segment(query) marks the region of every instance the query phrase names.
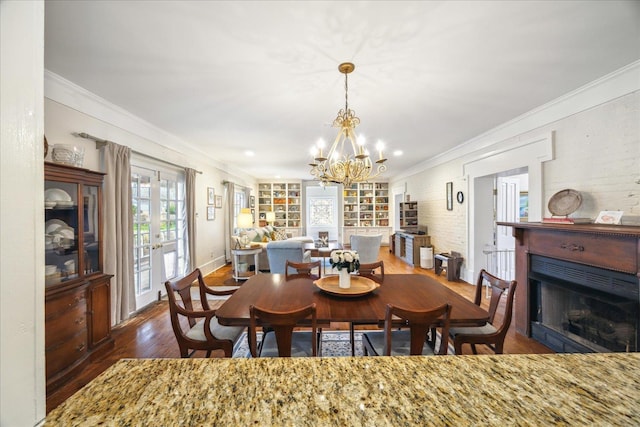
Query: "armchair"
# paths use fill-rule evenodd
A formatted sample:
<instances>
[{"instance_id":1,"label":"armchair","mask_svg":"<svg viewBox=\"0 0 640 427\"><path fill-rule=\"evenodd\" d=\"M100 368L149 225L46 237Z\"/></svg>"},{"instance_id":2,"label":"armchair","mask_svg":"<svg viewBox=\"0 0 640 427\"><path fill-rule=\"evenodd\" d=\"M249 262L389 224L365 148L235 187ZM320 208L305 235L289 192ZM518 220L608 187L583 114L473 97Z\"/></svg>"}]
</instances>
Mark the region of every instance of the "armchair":
<instances>
[{"instance_id":1,"label":"armchair","mask_svg":"<svg viewBox=\"0 0 640 427\"><path fill-rule=\"evenodd\" d=\"M307 263L311 261L311 256L310 251L304 251L304 242L296 240L282 240L280 241L274 241L270 242L266 245L266 249L271 273L278 274L285 274L285 265L287 260L300 263L301 262Z\"/></svg>"}]
</instances>

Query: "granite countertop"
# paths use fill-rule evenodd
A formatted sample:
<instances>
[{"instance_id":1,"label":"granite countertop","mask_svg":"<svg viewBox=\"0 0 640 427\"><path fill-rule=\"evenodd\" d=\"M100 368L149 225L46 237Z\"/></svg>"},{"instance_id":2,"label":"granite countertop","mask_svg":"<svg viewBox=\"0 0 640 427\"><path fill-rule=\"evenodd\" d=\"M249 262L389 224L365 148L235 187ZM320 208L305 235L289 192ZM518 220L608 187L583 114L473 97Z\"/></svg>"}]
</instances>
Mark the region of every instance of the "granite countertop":
<instances>
[{"instance_id":1,"label":"granite countertop","mask_svg":"<svg viewBox=\"0 0 640 427\"><path fill-rule=\"evenodd\" d=\"M534 355L323 358L287 359L135 359L121 360L49 414L45 426L140 425L170 426L227 425L237 426L258 425L298 426L325 425L345 426L426 425L640 425L640 353L602 353L598 354L556 354Z\"/></svg>"}]
</instances>

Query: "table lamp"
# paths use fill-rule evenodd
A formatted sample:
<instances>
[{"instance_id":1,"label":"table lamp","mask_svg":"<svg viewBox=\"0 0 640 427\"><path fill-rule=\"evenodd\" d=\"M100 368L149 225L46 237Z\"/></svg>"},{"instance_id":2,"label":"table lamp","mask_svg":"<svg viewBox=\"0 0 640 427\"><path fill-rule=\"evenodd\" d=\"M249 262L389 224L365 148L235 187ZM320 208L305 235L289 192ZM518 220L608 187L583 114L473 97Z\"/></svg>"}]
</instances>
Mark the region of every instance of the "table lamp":
<instances>
[{"instance_id":1,"label":"table lamp","mask_svg":"<svg viewBox=\"0 0 640 427\"><path fill-rule=\"evenodd\" d=\"M253 217L249 208L242 208L240 212L237 217L237 226L240 230L238 239L243 248L247 248L249 245L246 229L253 227Z\"/></svg>"},{"instance_id":2,"label":"table lamp","mask_svg":"<svg viewBox=\"0 0 640 427\"><path fill-rule=\"evenodd\" d=\"M271 211L267 212L266 213L266 220L268 224L273 226L273 224L275 221L275 212Z\"/></svg>"}]
</instances>

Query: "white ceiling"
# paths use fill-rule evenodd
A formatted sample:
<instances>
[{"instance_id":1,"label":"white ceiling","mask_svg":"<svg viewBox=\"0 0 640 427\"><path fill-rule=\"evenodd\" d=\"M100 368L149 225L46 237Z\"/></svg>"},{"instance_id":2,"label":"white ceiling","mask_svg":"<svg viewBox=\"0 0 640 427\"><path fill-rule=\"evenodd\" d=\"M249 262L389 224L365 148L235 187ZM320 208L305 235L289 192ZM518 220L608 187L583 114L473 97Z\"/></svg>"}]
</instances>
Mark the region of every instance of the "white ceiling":
<instances>
[{"instance_id":1,"label":"white ceiling","mask_svg":"<svg viewBox=\"0 0 640 427\"><path fill-rule=\"evenodd\" d=\"M327 2L120 1L55 1L45 2L45 68L65 78L170 133L209 156L257 178L310 178L308 164L310 147L320 136L331 142L336 132L329 126L344 102L344 78L336 68L343 61L355 62L356 70L349 77L349 105L362 120L357 130L372 144L381 138L389 151L402 150L405 155L389 159L387 178L640 58L640 1L498 1ZM253 150L256 156L247 159L244 150Z\"/></svg>"}]
</instances>

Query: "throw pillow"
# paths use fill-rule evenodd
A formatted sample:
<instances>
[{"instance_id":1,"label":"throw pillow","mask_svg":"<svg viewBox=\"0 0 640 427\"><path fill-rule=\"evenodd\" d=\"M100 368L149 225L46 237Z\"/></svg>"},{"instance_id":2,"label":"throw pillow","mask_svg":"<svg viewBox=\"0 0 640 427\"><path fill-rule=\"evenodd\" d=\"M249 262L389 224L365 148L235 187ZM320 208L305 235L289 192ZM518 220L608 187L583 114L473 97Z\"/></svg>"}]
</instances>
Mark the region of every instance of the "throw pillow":
<instances>
[{"instance_id":1,"label":"throw pillow","mask_svg":"<svg viewBox=\"0 0 640 427\"><path fill-rule=\"evenodd\" d=\"M263 235L262 242L269 242L271 240L269 235L266 233Z\"/></svg>"},{"instance_id":2,"label":"throw pillow","mask_svg":"<svg viewBox=\"0 0 640 427\"><path fill-rule=\"evenodd\" d=\"M274 240L287 240L287 236L286 231L285 229L276 229L275 233L276 235L276 239Z\"/></svg>"}]
</instances>

